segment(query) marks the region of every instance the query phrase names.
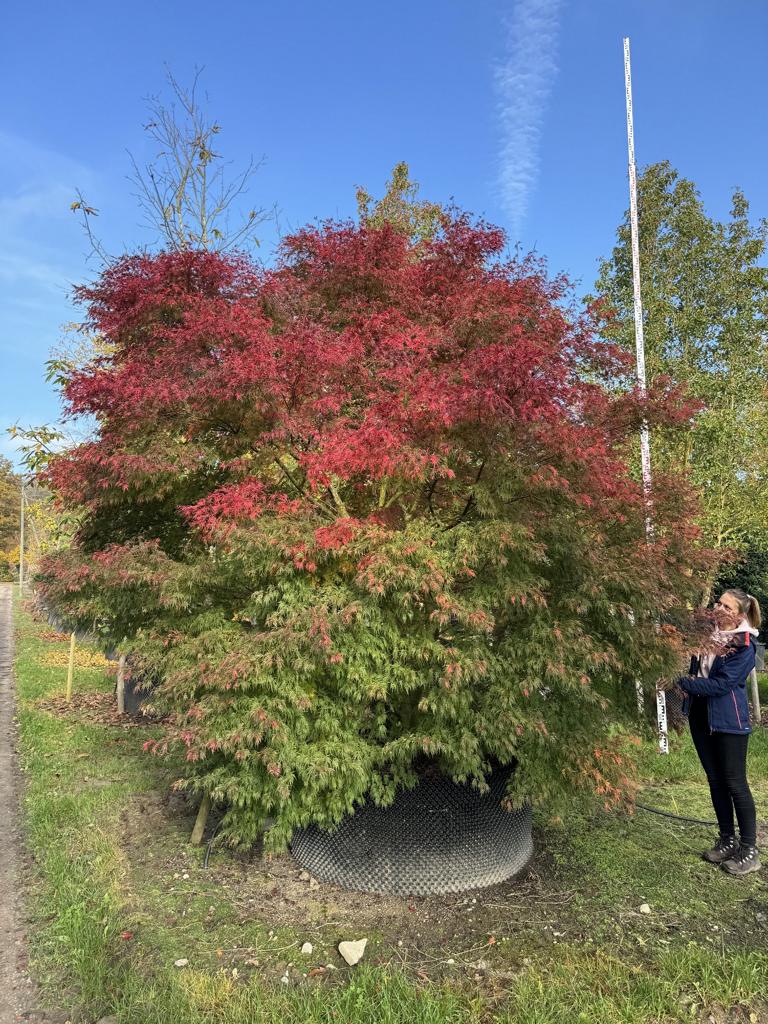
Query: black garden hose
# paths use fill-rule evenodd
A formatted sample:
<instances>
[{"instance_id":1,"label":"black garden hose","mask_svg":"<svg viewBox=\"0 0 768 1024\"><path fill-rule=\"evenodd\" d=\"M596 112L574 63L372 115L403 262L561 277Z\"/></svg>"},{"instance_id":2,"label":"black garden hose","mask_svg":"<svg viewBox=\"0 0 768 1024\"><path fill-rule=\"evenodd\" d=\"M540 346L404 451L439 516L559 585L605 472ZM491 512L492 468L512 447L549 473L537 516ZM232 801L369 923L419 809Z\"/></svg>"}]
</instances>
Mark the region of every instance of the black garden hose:
<instances>
[{"instance_id":1,"label":"black garden hose","mask_svg":"<svg viewBox=\"0 0 768 1024\"><path fill-rule=\"evenodd\" d=\"M221 825L221 820L215 827L207 844L202 868L207 869L209 865L209 860L215 838Z\"/></svg>"},{"instance_id":2,"label":"black garden hose","mask_svg":"<svg viewBox=\"0 0 768 1024\"><path fill-rule=\"evenodd\" d=\"M638 808L651 813L683 822L693 824L711 826L717 827L717 822L683 816L652 807L636 802L635 805Z\"/></svg>"},{"instance_id":3,"label":"black garden hose","mask_svg":"<svg viewBox=\"0 0 768 1024\"><path fill-rule=\"evenodd\" d=\"M718 827L718 822L688 817L675 814L656 808L655 808L636 802L635 806L640 809L661 816L686 823L709 826L714 827ZM758 822L759 827L768 827L768 822Z\"/></svg>"}]
</instances>

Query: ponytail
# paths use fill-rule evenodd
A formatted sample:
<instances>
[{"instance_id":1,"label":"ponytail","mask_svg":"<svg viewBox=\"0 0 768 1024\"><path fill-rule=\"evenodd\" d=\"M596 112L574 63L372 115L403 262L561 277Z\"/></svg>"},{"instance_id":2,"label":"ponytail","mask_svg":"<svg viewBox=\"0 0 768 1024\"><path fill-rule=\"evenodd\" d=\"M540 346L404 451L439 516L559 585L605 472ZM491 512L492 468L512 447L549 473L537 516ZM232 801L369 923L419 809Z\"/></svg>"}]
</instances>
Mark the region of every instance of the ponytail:
<instances>
[{"instance_id":1,"label":"ponytail","mask_svg":"<svg viewBox=\"0 0 768 1024\"><path fill-rule=\"evenodd\" d=\"M747 617L750 625L757 629L761 626L762 618L760 607L756 598L752 595L748 595L748 602Z\"/></svg>"},{"instance_id":2,"label":"ponytail","mask_svg":"<svg viewBox=\"0 0 768 1024\"><path fill-rule=\"evenodd\" d=\"M738 601L739 609L753 628L759 629L762 619L759 603L755 597L738 588L731 588L724 592L730 594Z\"/></svg>"}]
</instances>

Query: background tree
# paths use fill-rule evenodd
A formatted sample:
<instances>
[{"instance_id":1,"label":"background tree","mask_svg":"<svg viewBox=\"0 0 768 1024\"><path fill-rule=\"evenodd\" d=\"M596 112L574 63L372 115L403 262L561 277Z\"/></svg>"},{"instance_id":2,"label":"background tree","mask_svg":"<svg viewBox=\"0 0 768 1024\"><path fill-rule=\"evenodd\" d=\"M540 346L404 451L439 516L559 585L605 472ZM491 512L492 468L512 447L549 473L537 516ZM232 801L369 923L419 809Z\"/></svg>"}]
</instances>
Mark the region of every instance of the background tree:
<instances>
[{"instance_id":1,"label":"background tree","mask_svg":"<svg viewBox=\"0 0 768 1024\"><path fill-rule=\"evenodd\" d=\"M358 187L356 194L359 224L371 227L379 227L389 224L414 242L432 240L438 233L444 218L444 212L438 204L418 198L419 185L411 180L408 164L400 161L393 169L391 178L386 185L384 197L376 201L363 187Z\"/></svg>"},{"instance_id":2,"label":"background tree","mask_svg":"<svg viewBox=\"0 0 768 1024\"><path fill-rule=\"evenodd\" d=\"M216 147L221 128L199 97L201 72L197 70L190 88L184 88L169 71L167 79L171 92L170 103L153 96L148 101L149 120L144 129L158 149L154 158L144 167L131 155L136 198L145 217L145 225L164 249L183 251L189 249L224 251L258 245L257 228L275 212L261 208L251 208L243 215L237 209L249 190L250 182L260 165L252 159L241 171L231 171ZM107 264L112 260L93 232L93 219L99 213L79 191L70 208L80 216L95 253Z\"/></svg>"},{"instance_id":3,"label":"background tree","mask_svg":"<svg viewBox=\"0 0 768 1024\"><path fill-rule=\"evenodd\" d=\"M12 464L7 458L0 456L0 547L4 550L14 543L18 542L20 504L20 477L14 472Z\"/></svg>"},{"instance_id":4,"label":"background tree","mask_svg":"<svg viewBox=\"0 0 768 1024\"><path fill-rule=\"evenodd\" d=\"M55 527L51 518L52 502L50 493L22 474L14 471L11 462L0 456L0 580L7 582L18 579L20 551L21 488L24 481L25 509L25 576L31 576L40 558L55 547Z\"/></svg>"},{"instance_id":5,"label":"background tree","mask_svg":"<svg viewBox=\"0 0 768 1024\"><path fill-rule=\"evenodd\" d=\"M453 212L432 239L419 240L389 224L330 224L286 238L277 268L257 271L245 258L195 250L125 258L79 295L88 307L90 327L110 342L110 354L69 376L63 388L69 414L96 417L99 432L87 443L52 458L45 476L62 501L86 512L71 549L46 559L39 578L44 591L76 621L99 616L164 678L157 699L173 716L155 750L183 749L189 769L180 783L224 806L223 834L233 843L251 843L271 815L268 844L280 848L300 824L331 825L369 796L386 803L428 763L482 788L494 762L518 763L508 799L564 802L581 793L611 805L632 795L632 776L618 738L634 716L634 681L640 674L648 684L677 668L682 640L674 628L656 629L657 615L679 616L698 585L704 556L688 517L695 503L673 475L664 481L657 505L657 532L648 549L642 495L622 458L627 438L645 415L658 428L686 421L691 412L672 390L654 387L643 406L630 391L614 395L589 377L622 378L631 364L620 351L596 338L590 318L567 306L563 281L548 281L535 263L504 262L504 233Z\"/></svg>"},{"instance_id":6,"label":"background tree","mask_svg":"<svg viewBox=\"0 0 768 1024\"><path fill-rule=\"evenodd\" d=\"M68 546L82 519L83 511L71 504L66 507L56 495L40 483L41 477L53 456L75 448L84 440L83 431L63 431L46 426L24 428L17 424L7 429L8 434L17 442L19 457L25 471L18 478L18 488L25 477L25 560L30 578L40 558L51 552L60 550ZM84 358L77 358L70 349L58 358L49 360L48 379L61 382L64 374L82 370L91 360L90 339L88 339ZM15 563L18 565L18 512Z\"/></svg>"},{"instance_id":7,"label":"background tree","mask_svg":"<svg viewBox=\"0 0 768 1024\"><path fill-rule=\"evenodd\" d=\"M704 495L700 520L706 541L716 547L743 546L765 535L768 518L768 405L766 401L768 273L763 263L766 247L766 222L751 225L747 200L739 190L734 191L730 219L723 224L707 216L693 182L679 176L666 162L647 167L638 181L640 252L647 372L651 382L667 377L682 385L702 404L689 432L672 434L656 429L652 438L652 461L656 471L685 470ZM610 259L602 262L596 289L617 313L604 334L630 351L634 349L632 270L628 215L618 230L618 241Z\"/></svg>"},{"instance_id":8,"label":"background tree","mask_svg":"<svg viewBox=\"0 0 768 1024\"><path fill-rule=\"evenodd\" d=\"M762 537L750 537L737 553L737 557L725 561L721 568L713 588L714 594L733 587L741 588L756 598L760 604L764 618L761 634L761 639L765 642L768 623L768 538L764 533Z\"/></svg>"},{"instance_id":9,"label":"background tree","mask_svg":"<svg viewBox=\"0 0 768 1024\"><path fill-rule=\"evenodd\" d=\"M14 579L14 572L18 562L19 527L20 519L20 477L14 472L12 464L7 458L0 456L0 580L7 582Z\"/></svg>"},{"instance_id":10,"label":"background tree","mask_svg":"<svg viewBox=\"0 0 768 1024\"><path fill-rule=\"evenodd\" d=\"M229 174L217 147L221 126L209 115L199 99L200 71L187 90L169 72L168 80L173 96L170 106L155 96L149 102L150 120L144 128L158 148L156 158L142 169L134 158L134 179L139 203L146 214L148 228L160 231L163 247L181 250L189 248L224 251L257 243L256 230L272 213L262 208L251 208L235 223L232 218L237 202L248 192L249 184L259 165L252 159L242 171Z\"/></svg>"}]
</instances>

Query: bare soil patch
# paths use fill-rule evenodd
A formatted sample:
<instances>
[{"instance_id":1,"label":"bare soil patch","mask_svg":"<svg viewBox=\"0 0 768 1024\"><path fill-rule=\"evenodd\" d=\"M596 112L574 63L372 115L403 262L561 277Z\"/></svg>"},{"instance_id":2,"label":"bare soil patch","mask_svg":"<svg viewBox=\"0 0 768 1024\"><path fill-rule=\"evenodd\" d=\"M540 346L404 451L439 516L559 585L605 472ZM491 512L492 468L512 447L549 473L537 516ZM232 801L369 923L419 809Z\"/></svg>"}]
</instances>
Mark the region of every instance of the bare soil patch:
<instances>
[{"instance_id":1,"label":"bare soil patch","mask_svg":"<svg viewBox=\"0 0 768 1024\"><path fill-rule=\"evenodd\" d=\"M72 700L68 702L64 694L38 699L34 706L57 717L71 720L78 723L124 729L146 728L150 724L163 720L149 715L135 716L118 713L114 695L106 692L78 692L72 694Z\"/></svg>"},{"instance_id":2,"label":"bare soil patch","mask_svg":"<svg viewBox=\"0 0 768 1024\"><path fill-rule=\"evenodd\" d=\"M588 925L573 908L575 893L545 882L551 870L540 853L522 874L492 888L452 895L406 898L350 891L318 881L302 870L289 853L270 857L258 848L245 856L214 846L209 851L208 868L204 867L205 853L193 850L186 844L194 819L194 807L180 792L162 796L151 792L140 798L121 813L122 846L131 869L130 889L138 894L145 886L148 875L184 889L190 904L181 913L191 913L196 897L215 892L232 907L243 926L256 921L272 932L293 933L321 950L334 951L339 940L368 937L372 946L367 962L399 964L432 977L465 969L478 975L510 969L530 954L560 941L583 939ZM223 962L242 967L243 950L233 950ZM296 959L297 947L281 959Z\"/></svg>"}]
</instances>

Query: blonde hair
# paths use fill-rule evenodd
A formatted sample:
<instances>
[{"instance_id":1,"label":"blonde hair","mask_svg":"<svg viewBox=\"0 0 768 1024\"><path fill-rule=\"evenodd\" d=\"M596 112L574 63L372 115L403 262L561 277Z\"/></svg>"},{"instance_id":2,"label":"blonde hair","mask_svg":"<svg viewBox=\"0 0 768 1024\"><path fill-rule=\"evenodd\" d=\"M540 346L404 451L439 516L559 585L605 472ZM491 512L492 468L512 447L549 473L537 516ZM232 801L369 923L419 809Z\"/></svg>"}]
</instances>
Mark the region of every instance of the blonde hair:
<instances>
[{"instance_id":1,"label":"blonde hair","mask_svg":"<svg viewBox=\"0 0 768 1024\"><path fill-rule=\"evenodd\" d=\"M740 612L745 616L750 625L756 629L760 627L762 620L761 612L759 604L755 597L738 588L731 588L724 592L734 597L738 603Z\"/></svg>"}]
</instances>

